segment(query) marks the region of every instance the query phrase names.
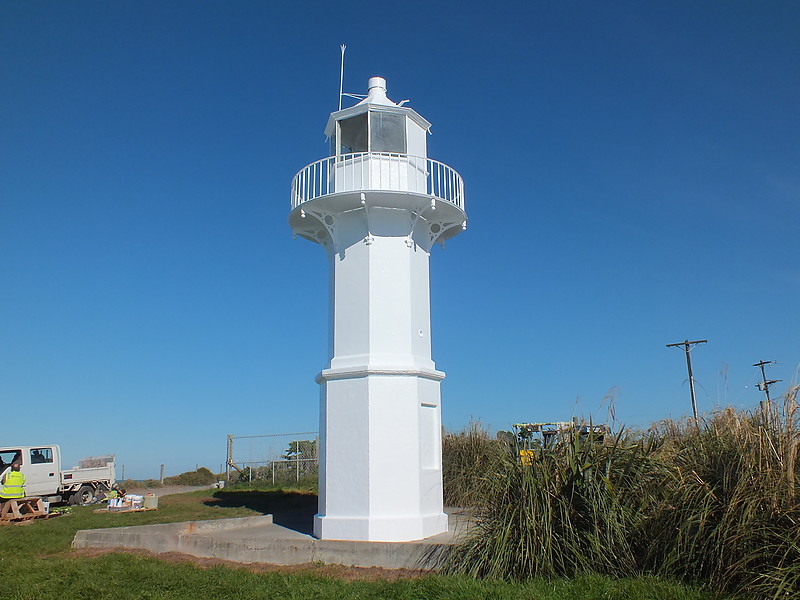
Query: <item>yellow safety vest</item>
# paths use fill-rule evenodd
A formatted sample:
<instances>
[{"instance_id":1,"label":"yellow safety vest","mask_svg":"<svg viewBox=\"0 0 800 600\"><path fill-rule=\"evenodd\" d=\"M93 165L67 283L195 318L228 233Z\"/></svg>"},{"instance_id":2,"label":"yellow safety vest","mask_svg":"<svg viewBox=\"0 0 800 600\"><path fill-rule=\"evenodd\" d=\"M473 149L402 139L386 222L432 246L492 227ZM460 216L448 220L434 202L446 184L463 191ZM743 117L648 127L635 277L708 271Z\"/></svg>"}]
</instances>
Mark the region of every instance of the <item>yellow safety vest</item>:
<instances>
[{"instance_id":1,"label":"yellow safety vest","mask_svg":"<svg viewBox=\"0 0 800 600\"><path fill-rule=\"evenodd\" d=\"M25 497L24 488L26 478L24 474L18 471L9 471L5 477L5 482L2 489L0 492L0 497L5 499L20 498Z\"/></svg>"}]
</instances>

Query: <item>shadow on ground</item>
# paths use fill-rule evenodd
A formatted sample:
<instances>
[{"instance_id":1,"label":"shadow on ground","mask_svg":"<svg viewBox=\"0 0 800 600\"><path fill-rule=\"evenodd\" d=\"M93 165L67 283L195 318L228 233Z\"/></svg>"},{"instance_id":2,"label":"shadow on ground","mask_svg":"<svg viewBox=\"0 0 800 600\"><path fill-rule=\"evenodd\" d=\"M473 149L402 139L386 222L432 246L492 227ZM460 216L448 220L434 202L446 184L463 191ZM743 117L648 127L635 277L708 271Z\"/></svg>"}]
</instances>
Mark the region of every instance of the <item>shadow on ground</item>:
<instances>
[{"instance_id":1,"label":"shadow on ground","mask_svg":"<svg viewBox=\"0 0 800 600\"><path fill-rule=\"evenodd\" d=\"M242 507L266 514L273 514L273 523L309 535L313 534L313 517L317 510L317 495L278 491L218 491L213 494L214 499L204 503L209 506L232 507Z\"/></svg>"}]
</instances>

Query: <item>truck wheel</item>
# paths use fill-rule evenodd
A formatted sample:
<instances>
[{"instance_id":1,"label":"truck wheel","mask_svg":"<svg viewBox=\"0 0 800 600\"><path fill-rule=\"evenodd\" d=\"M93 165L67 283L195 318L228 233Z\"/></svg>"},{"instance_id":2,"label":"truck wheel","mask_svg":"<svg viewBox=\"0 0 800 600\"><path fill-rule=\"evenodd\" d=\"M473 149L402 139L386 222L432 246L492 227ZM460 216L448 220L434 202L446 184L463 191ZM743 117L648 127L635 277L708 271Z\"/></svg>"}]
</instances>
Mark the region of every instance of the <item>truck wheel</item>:
<instances>
[{"instance_id":1,"label":"truck wheel","mask_svg":"<svg viewBox=\"0 0 800 600\"><path fill-rule=\"evenodd\" d=\"M70 504L75 505L82 505L89 504L94 498L94 490L91 486L87 485L83 485L74 493L70 497Z\"/></svg>"}]
</instances>

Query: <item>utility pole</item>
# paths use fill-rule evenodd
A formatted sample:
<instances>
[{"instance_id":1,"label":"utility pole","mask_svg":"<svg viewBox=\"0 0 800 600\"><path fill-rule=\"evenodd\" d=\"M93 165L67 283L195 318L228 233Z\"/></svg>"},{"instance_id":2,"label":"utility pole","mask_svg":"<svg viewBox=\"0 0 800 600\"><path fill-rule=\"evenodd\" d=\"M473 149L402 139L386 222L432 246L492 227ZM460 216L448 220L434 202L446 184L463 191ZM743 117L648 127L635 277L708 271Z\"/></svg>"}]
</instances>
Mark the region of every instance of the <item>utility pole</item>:
<instances>
[{"instance_id":1,"label":"utility pole","mask_svg":"<svg viewBox=\"0 0 800 600\"><path fill-rule=\"evenodd\" d=\"M226 476L226 481L230 484L231 476L231 466L233 458L233 443L234 436L228 433L227 439L226 464L225 462L226 470L225 474Z\"/></svg>"},{"instance_id":2,"label":"utility pole","mask_svg":"<svg viewBox=\"0 0 800 600\"><path fill-rule=\"evenodd\" d=\"M696 424L699 424L694 385L694 381L691 363L690 353L693 346L702 343L707 343L707 340L701 340L689 341L688 339L683 342L670 344L667 344L666 347L681 347L685 350L687 364L688 376L693 414Z\"/></svg>"},{"instance_id":3,"label":"utility pole","mask_svg":"<svg viewBox=\"0 0 800 600\"><path fill-rule=\"evenodd\" d=\"M762 381L757 384L758 388L765 393L766 399L766 407L769 408L771 404L771 401L769 393L769 386L783 380L767 380L765 372L765 365L775 364L775 361L764 361L762 360L752 366L760 368L762 376Z\"/></svg>"}]
</instances>

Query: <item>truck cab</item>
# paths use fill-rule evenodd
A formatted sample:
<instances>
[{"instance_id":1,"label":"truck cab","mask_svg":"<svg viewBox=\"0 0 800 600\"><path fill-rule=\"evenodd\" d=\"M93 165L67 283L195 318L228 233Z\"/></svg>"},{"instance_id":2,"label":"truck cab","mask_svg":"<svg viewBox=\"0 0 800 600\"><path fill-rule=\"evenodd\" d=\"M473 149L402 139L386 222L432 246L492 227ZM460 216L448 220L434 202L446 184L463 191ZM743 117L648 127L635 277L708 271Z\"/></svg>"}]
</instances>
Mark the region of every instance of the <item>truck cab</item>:
<instances>
[{"instance_id":1,"label":"truck cab","mask_svg":"<svg viewBox=\"0 0 800 600\"><path fill-rule=\"evenodd\" d=\"M12 463L21 462L21 470L26 477L25 492L27 496L48 496L57 494L60 483L60 466L61 462L60 449L57 445L44 446L7 448L0 449L0 474L4 474L9 471Z\"/></svg>"},{"instance_id":2,"label":"truck cab","mask_svg":"<svg viewBox=\"0 0 800 600\"><path fill-rule=\"evenodd\" d=\"M67 500L74 504L91 502L98 492L108 491L115 482L113 455L101 466L62 470L61 451L57 444L33 446L12 446L0 447L0 477L9 472L12 464L18 461L21 465L21 472L26 476L25 489L26 496L35 496L46 497L55 502Z\"/></svg>"}]
</instances>

